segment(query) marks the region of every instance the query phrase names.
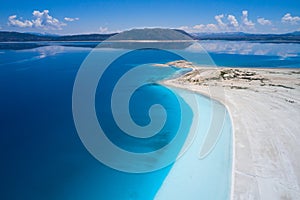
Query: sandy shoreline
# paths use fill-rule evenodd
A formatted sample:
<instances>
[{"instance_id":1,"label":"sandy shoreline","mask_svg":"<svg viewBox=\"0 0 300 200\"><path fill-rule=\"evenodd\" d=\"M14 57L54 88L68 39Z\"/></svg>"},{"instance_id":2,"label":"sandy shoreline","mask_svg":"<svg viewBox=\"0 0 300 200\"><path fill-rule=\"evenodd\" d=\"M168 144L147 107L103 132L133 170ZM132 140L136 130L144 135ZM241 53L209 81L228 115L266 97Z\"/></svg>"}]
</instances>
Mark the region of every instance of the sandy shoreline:
<instances>
[{"instance_id":1,"label":"sandy shoreline","mask_svg":"<svg viewBox=\"0 0 300 200\"><path fill-rule=\"evenodd\" d=\"M206 67L196 68L191 63L181 62L180 61L167 64L159 67L172 66L193 68L193 71L175 79L163 81L164 84L175 87L191 90L218 100L226 106L230 114L233 125L234 146L233 153L233 172L232 199L300 199L300 84L300 69L291 69L225 68L216 68Z\"/></svg>"}]
</instances>

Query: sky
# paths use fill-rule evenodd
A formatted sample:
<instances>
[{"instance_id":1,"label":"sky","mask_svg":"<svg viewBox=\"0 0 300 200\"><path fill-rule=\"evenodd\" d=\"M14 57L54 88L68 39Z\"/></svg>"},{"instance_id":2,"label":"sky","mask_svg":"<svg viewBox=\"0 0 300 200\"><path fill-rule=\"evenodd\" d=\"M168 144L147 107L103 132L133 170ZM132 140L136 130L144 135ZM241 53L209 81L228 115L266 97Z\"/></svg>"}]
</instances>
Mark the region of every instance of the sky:
<instances>
[{"instance_id":1,"label":"sky","mask_svg":"<svg viewBox=\"0 0 300 200\"><path fill-rule=\"evenodd\" d=\"M49 33L62 35L67 34L92 33L105 33L118 32L135 28L153 27L170 28L179 28L191 32L234 32L238 31L252 33L283 33L296 31L300 31L300 0L246 0L242 1L232 0L190 0L186 1L182 0L150 0L146 1L140 0L125 0L121 1L113 0L76 0L60 1L52 0L32 1L16 0L12 1L0 0L0 31L9 31L30 32Z\"/></svg>"}]
</instances>

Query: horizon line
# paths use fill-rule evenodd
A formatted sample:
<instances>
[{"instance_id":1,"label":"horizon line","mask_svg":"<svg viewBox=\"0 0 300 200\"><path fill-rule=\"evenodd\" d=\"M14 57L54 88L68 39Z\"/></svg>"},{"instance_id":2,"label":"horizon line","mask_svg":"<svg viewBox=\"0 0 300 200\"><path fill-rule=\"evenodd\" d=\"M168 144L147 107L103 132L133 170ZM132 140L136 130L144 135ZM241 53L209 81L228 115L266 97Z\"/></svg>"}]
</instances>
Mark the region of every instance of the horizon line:
<instances>
[{"instance_id":1,"label":"horizon line","mask_svg":"<svg viewBox=\"0 0 300 200\"><path fill-rule=\"evenodd\" d=\"M23 31L25 32L20 31L8 30L0 30L0 32L10 32L21 33L37 35L40 34L46 36L46 35L51 36L65 36L84 35L90 35L94 34L101 35L106 35L119 34L128 31L134 30L153 29L166 29L180 31L184 31L184 32L192 35L195 34L219 34L240 33L249 34L256 35L254 34L261 35L280 35L298 32L300 32L299 30L287 32L277 33L273 33L269 32L267 33L263 33L255 32L257 33L251 32L236 31L232 31L212 32L190 32L182 29L174 28L163 28L159 27L155 28L150 28L144 27L146 28L137 28L127 29L122 31L110 32L106 33L96 32L92 32L86 33L88 32L76 33L68 33L62 34L56 33L40 32L36 31L38 32Z\"/></svg>"}]
</instances>

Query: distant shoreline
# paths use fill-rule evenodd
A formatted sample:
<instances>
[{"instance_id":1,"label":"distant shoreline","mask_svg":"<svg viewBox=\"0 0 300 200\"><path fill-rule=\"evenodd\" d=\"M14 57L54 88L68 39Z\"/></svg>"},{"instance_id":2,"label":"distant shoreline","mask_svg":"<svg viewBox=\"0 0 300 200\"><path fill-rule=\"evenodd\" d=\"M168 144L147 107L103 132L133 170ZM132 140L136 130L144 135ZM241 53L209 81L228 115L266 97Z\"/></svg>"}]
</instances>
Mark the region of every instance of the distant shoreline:
<instances>
[{"instance_id":1,"label":"distant shoreline","mask_svg":"<svg viewBox=\"0 0 300 200\"><path fill-rule=\"evenodd\" d=\"M170 49L183 49L188 47L192 43L196 40L163 40L165 41L157 40L110 40L100 41L102 40L94 41L85 40L79 41L53 41L4 41L0 42L0 50L19 50L32 49L40 47L51 46L62 46L81 47L94 48L101 44L105 44L100 47L107 48L111 47L107 45L113 46L110 48L124 48L124 45L127 45L127 47L132 49L137 48L138 50L139 46L137 45L144 45L153 44L157 45L157 49L163 49L168 47ZM242 41L240 42L259 43L264 44L268 43L272 44L300 44L300 41L294 41L296 42L288 41L276 41L278 42L272 41ZM203 40L198 42L218 42L222 41L231 42L239 42L232 40Z\"/></svg>"},{"instance_id":2,"label":"distant shoreline","mask_svg":"<svg viewBox=\"0 0 300 200\"><path fill-rule=\"evenodd\" d=\"M125 31L120 33L98 34L99 33L89 34L61 35L45 35L41 34L25 33L10 31L0 31L0 42L20 42L49 41L64 42L68 41L72 42L79 41L104 41L114 36L116 37L115 39L119 40L119 39L123 40L124 38L129 41L133 39L146 40L153 39L154 41L158 40L158 41L171 39L196 40L213 40L236 41L265 42L276 43L300 43L300 31L296 32L280 34L259 34L239 32L210 33L188 33L182 30L176 29L163 29L157 28L155 29L149 29L154 33L150 36L146 33L149 33L148 29L134 29L129 31Z\"/></svg>"},{"instance_id":3,"label":"distant shoreline","mask_svg":"<svg viewBox=\"0 0 300 200\"><path fill-rule=\"evenodd\" d=\"M274 43L278 44L283 43L300 43L300 40L249 40L245 39L241 40L231 39L203 39L201 40L56 40L58 41L52 40L36 40L28 41L0 41L0 43L4 43L2 44L9 43L40 43L47 42L52 43L50 42L56 43L60 43L67 42L71 43L72 42L98 42L110 42L123 43L130 42L135 43L133 42L146 43L160 43L182 42L191 42L200 41L198 42L205 41L229 41L236 42L240 41L244 42L263 43Z\"/></svg>"}]
</instances>

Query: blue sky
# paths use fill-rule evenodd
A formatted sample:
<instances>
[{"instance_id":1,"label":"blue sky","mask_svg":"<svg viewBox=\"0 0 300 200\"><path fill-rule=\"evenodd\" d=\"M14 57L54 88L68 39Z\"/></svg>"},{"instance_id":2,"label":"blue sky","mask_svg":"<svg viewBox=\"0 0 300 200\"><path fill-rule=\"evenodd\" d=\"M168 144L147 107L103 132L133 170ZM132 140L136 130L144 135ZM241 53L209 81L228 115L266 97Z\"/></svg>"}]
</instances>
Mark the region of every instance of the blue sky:
<instances>
[{"instance_id":1,"label":"blue sky","mask_svg":"<svg viewBox=\"0 0 300 200\"><path fill-rule=\"evenodd\" d=\"M189 32L227 32L238 31L260 33L282 33L300 30L300 0L255 0L243 1L229 0L225 1L217 0L196 0L182 1L174 0L170 1L164 0L157 1L127 0L123 1L101 0L80 0L58 1L51 0L33 1L16 0L12 1L0 0L0 30L9 30L25 32L43 32L59 34L98 33L106 33L125 30L133 28L154 27L181 28Z\"/></svg>"}]
</instances>

